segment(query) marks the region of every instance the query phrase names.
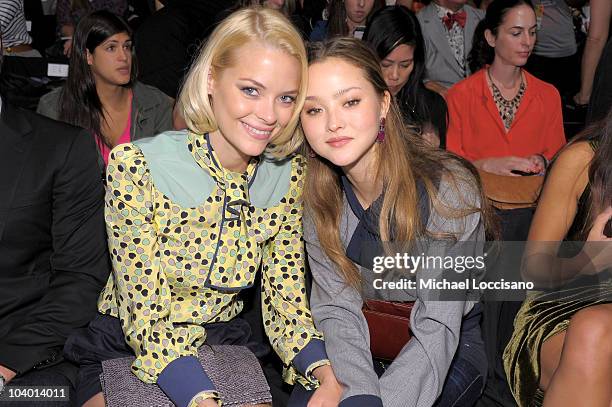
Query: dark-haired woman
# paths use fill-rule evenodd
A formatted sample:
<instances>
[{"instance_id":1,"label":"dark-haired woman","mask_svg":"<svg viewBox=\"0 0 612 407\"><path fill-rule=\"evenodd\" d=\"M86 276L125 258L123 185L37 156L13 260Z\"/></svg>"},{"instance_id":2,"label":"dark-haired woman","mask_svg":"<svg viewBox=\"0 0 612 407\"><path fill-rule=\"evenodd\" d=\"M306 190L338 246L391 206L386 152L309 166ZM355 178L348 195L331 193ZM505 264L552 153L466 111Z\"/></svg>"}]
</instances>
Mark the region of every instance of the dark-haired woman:
<instances>
[{"instance_id":1,"label":"dark-haired woman","mask_svg":"<svg viewBox=\"0 0 612 407\"><path fill-rule=\"evenodd\" d=\"M132 36L130 28L122 19L107 11L97 11L82 19L78 26L74 36L74 45L70 60L70 73L65 85L42 97L39 104L37 113L87 129L93 132L102 157L107 163L109 152L114 146L142 138L150 137L172 128L172 101L158 89L136 82L136 61L133 53Z\"/></svg>"},{"instance_id":2,"label":"dark-haired woman","mask_svg":"<svg viewBox=\"0 0 612 407\"><path fill-rule=\"evenodd\" d=\"M377 10L384 6L384 2L380 0L331 0L328 5L328 20L322 20L317 22L313 28L310 37L311 42L323 41L328 38L332 38L340 36L353 36L358 38L362 37L369 17Z\"/></svg>"},{"instance_id":3,"label":"dark-haired woman","mask_svg":"<svg viewBox=\"0 0 612 407\"><path fill-rule=\"evenodd\" d=\"M477 28L470 57L470 67L475 74L455 85L449 92L447 98L450 119L447 140L448 149L470 160L479 169L490 173L509 176L520 174L541 174L545 172L548 162L565 143L560 96L553 86L535 78L523 69L533 49L536 38L536 15L529 0L496 0L489 5L486 15Z\"/></svg>"},{"instance_id":4,"label":"dark-haired woman","mask_svg":"<svg viewBox=\"0 0 612 407\"><path fill-rule=\"evenodd\" d=\"M520 407L535 406L568 407L572 406L607 407L612 405L612 249L612 232L604 227L612 218L612 111L605 119L568 144L557 157L549 172L529 234L529 241L523 263L523 275L543 288L563 288L548 294L534 294L524 302L515 320L515 332L504 353L504 365L512 393ZM575 242L586 242L579 250L573 249L573 256L558 254L569 250Z\"/></svg>"},{"instance_id":5,"label":"dark-haired woman","mask_svg":"<svg viewBox=\"0 0 612 407\"><path fill-rule=\"evenodd\" d=\"M390 242L408 244L407 254L442 255L446 254L478 256L482 249L488 208L470 165L444 151L427 147L416 134L405 127L400 112L389 91L376 56L363 42L350 38L336 38L312 49L307 96L300 122L311 150L304 192L305 200L304 237L314 280L311 299L313 317L326 338L326 350L336 377L343 386L341 407L429 407L472 406L481 394L487 364L479 326L480 306L462 292L452 301L439 301L433 292L415 283L437 277L453 278L454 271L431 267L400 271L395 277L387 273L385 282L395 283L411 280L415 285L385 290L380 281L373 249ZM380 355L370 349L370 331L378 336L402 333L389 331L390 326L369 327L362 311L364 301L374 299L415 302L410 315L412 336L391 362L372 358Z\"/></svg>"},{"instance_id":6,"label":"dark-haired woman","mask_svg":"<svg viewBox=\"0 0 612 407\"><path fill-rule=\"evenodd\" d=\"M407 124L417 127L423 137L431 144L437 147L444 147L447 127L447 109L446 102L439 94L429 90L423 85L423 79L425 68L425 46L419 23L414 13L403 6L390 6L380 10L373 15L364 34L363 40L371 46L381 61L381 66L385 81L391 93L396 99Z\"/></svg>"}]
</instances>

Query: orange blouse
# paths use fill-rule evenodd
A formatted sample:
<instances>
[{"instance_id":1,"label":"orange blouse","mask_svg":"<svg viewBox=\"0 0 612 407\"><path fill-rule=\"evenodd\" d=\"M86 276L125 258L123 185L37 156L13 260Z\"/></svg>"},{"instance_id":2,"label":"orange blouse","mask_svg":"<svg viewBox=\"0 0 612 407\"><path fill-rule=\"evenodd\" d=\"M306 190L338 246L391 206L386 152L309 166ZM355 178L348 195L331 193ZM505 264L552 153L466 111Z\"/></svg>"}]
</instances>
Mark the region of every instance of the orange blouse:
<instances>
[{"instance_id":1,"label":"orange blouse","mask_svg":"<svg viewBox=\"0 0 612 407\"><path fill-rule=\"evenodd\" d=\"M526 157L536 154L543 154L549 161L565 143L560 96L557 90L551 85L538 79L525 71L526 90L511 126L507 133L486 80L486 68L481 70L453 86L448 92L447 99L449 114L449 126L447 134L447 149L472 161L486 158L511 156Z\"/></svg>"}]
</instances>

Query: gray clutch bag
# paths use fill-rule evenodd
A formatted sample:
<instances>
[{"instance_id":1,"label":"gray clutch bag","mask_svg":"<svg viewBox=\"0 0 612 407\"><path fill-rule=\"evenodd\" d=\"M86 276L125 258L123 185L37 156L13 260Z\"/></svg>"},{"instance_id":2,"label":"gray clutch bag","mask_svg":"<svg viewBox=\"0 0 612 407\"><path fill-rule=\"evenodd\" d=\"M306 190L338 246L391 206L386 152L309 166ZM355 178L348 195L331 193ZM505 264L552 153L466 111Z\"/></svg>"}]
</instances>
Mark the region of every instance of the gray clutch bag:
<instances>
[{"instance_id":1,"label":"gray clutch bag","mask_svg":"<svg viewBox=\"0 0 612 407\"><path fill-rule=\"evenodd\" d=\"M223 406L240 406L246 404L271 403L272 399L269 387L258 360L250 350L242 346L220 345L216 346L204 346L199 349L198 358L220 395ZM174 405L161 390L157 385L143 383L132 373L130 367L135 357L126 357L101 362L103 372L100 377L106 403L110 407L170 407Z\"/></svg>"}]
</instances>

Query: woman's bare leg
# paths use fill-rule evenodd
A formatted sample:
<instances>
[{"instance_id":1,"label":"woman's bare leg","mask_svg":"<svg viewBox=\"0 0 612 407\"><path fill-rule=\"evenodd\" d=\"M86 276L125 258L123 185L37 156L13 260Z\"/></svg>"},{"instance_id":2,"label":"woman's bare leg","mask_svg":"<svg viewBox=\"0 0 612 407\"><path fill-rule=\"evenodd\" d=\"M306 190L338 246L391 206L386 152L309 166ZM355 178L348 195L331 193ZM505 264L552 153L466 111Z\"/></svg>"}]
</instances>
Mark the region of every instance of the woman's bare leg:
<instances>
[{"instance_id":1,"label":"woman's bare leg","mask_svg":"<svg viewBox=\"0 0 612 407\"><path fill-rule=\"evenodd\" d=\"M540 351L540 380L539 387L545 392L549 386L554 374L558 367L560 362L563 346L565 340L566 332L564 331L555 335L543 342Z\"/></svg>"},{"instance_id":2,"label":"woman's bare leg","mask_svg":"<svg viewBox=\"0 0 612 407\"><path fill-rule=\"evenodd\" d=\"M105 402L102 391L100 392L95 395L86 402L84 403L82 407L105 407Z\"/></svg>"},{"instance_id":3,"label":"woman's bare leg","mask_svg":"<svg viewBox=\"0 0 612 407\"><path fill-rule=\"evenodd\" d=\"M551 377L548 384L544 383L546 378L541 382L545 390L544 407L610 407L612 400L612 304L605 304L589 307L577 312L571 320L564 337L562 349L557 367ZM551 343L543 345L542 362L543 370L549 369L554 363L553 348L559 345L557 336L548 339Z\"/></svg>"}]
</instances>

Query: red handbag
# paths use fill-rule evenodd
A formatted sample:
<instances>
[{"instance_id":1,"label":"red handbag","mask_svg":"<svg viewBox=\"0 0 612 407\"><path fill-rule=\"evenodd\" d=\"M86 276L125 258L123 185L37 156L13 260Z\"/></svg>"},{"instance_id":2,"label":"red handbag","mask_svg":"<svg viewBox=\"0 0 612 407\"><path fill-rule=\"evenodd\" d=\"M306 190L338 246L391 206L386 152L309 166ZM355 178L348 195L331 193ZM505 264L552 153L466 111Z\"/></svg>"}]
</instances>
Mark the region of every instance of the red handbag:
<instances>
[{"instance_id":1,"label":"red handbag","mask_svg":"<svg viewBox=\"0 0 612 407\"><path fill-rule=\"evenodd\" d=\"M362 310L368 324L370 339L370 346L371 352L374 358L390 361L394 360L401 350L412 336L410 329L410 315L415 302L395 302L369 299L371 300L366 300Z\"/></svg>"}]
</instances>

